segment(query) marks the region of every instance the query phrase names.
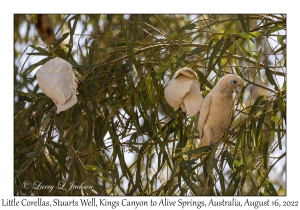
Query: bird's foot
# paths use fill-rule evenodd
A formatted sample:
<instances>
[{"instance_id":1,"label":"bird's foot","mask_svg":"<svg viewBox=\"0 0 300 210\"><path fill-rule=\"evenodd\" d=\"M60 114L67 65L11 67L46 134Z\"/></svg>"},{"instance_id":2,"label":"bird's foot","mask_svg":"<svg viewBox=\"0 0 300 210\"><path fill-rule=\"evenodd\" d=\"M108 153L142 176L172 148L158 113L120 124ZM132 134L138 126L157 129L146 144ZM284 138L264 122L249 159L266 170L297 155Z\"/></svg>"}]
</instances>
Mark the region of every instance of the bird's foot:
<instances>
[{"instance_id":1,"label":"bird's foot","mask_svg":"<svg viewBox=\"0 0 300 210\"><path fill-rule=\"evenodd\" d=\"M215 145L215 144L211 139L209 145L211 148Z\"/></svg>"},{"instance_id":2,"label":"bird's foot","mask_svg":"<svg viewBox=\"0 0 300 210\"><path fill-rule=\"evenodd\" d=\"M183 109L179 108L178 111L179 115L183 118L186 118L187 117L185 112L181 110Z\"/></svg>"},{"instance_id":3,"label":"bird's foot","mask_svg":"<svg viewBox=\"0 0 300 210\"><path fill-rule=\"evenodd\" d=\"M223 128L224 133L230 134L230 135L234 134L234 130L232 129Z\"/></svg>"},{"instance_id":4,"label":"bird's foot","mask_svg":"<svg viewBox=\"0 0 300 210\"><path fill-rule=\"evenodd\" d=\"M55 118L56 116L60 116L60 113L57 113L57 107L55 106L51 109L52 115L52 117Z\"/></svg>"}]
</instances>

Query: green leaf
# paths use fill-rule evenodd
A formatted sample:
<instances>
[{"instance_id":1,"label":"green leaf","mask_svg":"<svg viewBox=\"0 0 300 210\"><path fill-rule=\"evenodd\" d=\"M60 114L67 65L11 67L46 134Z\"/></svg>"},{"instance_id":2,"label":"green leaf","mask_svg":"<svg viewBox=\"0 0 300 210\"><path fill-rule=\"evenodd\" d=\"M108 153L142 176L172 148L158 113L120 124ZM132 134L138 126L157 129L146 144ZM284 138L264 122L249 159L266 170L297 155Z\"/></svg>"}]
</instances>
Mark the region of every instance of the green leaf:
<instances>
[{"instance_id":1,"label":"green leaf","mask_svg":"<svg viewBox=\"0 0 300 210\"><path fill-rule=\"evenodd\" d=\"M48 58L45 58L38 62L34 64L33 64L26 69L25 72L28 74L31 72L37 67L41 65L42 65L53 58L49 57L46 57Z\"/></svg>"},{"instance_id":2,"label":"green leaf","mask_svg":"<svg viewBox=\"0 0 300 210\"><path fill-rule=\"evenodd\" d=\"M192 55L196 55L203 51L203 49L201 48L197 48L199 47L195 48L190 52Z\"/></svg>"},{"instance_id":3,"label":"green leaf","mask_svg":"<svg viewBox=\"0 0 300 210\"><path fill-rule=\"evenodd\" d=\"M225 150L223 154L224 155L225 155L227 162L230 168L233 170L233 164L232 157L230 153L230 151L226 150Z\"/></svg>"},{"instance_id":4,"label":"green leaf","mask_svg":"<svg viewBox=\"0 0 300 210\"><path fill-rule=\"evenodd\" d=\"M23 169L14 169L14 173L18 175L15 175L18 177L20 174L24 172L28 169L34 165L34 161L28 161L30 162L23 167L21 168Z\"/></svg>"},{"instance_id":5,"label":"green leaf","mask_svg":"<svg viewBox=\"0 0 300 210\"><path fill-rule=\"evenodd\" d=\"M236 143L234 150L233 159L235 159L239 148L240 143L244 136L244 132L246 127L245 126L247 125L243 124L242 124L239 130L239 131Z\"/></svg>"},{"instance_id":6,"label":"green leaf","mask_svg":"<svg viewBox=\"0 0 300 210\"><path fill-rule=\"evenodd\" d=\"M32 102L36 99L26 96L21 96L23 95L19 96L19 100L21 101Z\"/></svg>"},{"instance_id":7,"label":"green leaf","mask_svg":"<svg viewBox=\"0 0 300 210\"><path fill-rule=\"evenodd\" d=\"M86 64L80 65L76 63L71 60L69 60L70 63L74 68L79 69L91 69L95 67L97 65L95 64Z\"/></svg>"},{"instance_id":8,"label":"green leaf","mask_svg":"<svg viewBox=\"0 0 300 210\"><path fill-rule=\"evenodd\" d=\"M262 114L259 119L257 125L255 139L257 142L259 139L260 133L262 130L262 126L265 118L265 114Z\"/></svg>"},{"instance_id":9,"label":"green leaf","mask_svg":"<svg viewBox=\"0 0 300 210\"><path fill-rule=\"evenodd\" d=\"M254 180L252 176L251 175L250 173L248 176L250 181L252 185L252 187L254 191L254 195L258 195L258 190Z\"/></svg>"},{"instance_id":10,"label":"green leaf","mask_svg":"<svg viewBox=\"0 0 300 210\"><path fill-rule=\"evenodd\" d=\"M49 52L37 52L33 53L26 53L27 55L31 55L44 56L52 56L53 54Z\"/></svg>"},{"instance_id":11,"label":"green leaf","mask_svg":"<svg viewBox=\"0 0 300 210\"><path fill-rule=\"evenodd\" d=\"M263 96L259 96L256 100L252 106L249 114L251 114L255 112L260 106L261 102L264 100L264 96L262 95Z\"/></svg>"},{"instance_id":12,"label":"green leaf","mask_svg":"<svg viewBox=\"0 0 300 210\"><path fill-rule=\"evenodd\" d=\"M286 35L282 35L277 37L277 41L280 43L281 42L283 42L283 40L286 40Z\"/></svg>"},{"instance_id":13,"label":"green leaf","mask_svg":"<svg viewBox=\"0 0 300 210\"><path fill-rule=\"evenodd\" d=\"M243 41L239 46L239 48L243 54L247 55L248 57L252 57L252 53L251 55L252 52L248 52L245 47L244 48ZM247 41L247 45L250 46L248 45L249 43L249 39L245 40ZM249 49L250 51L252 50L250 49Z\"/></svg>"},{"instance_id":14,"label":"green leaf","mask_svg":"<svg viewBox=\"0 0 300 210\"><path fill-rule=\"evenodd\" d=\"M177 32L176 32L172 34L165 40L168 41L172 40L176 37L177 37L179 33Z\"/></svg>"},{"instance_id":15,"label":"green leaf","mask_svg":"<svg viewBox=\"0 0 300 210\"><path fill-rule=\"evenodd\" d=\"M275 26L270 28L269 28L268 32L270 33L268 34L271 34L275 32L283 29L282 27Z\"/></svg>"},{"instance_id":16,"label":"green leaf","mask_svg":"<svg viewBox=\"0 0 300 210\"><path fill-rule=\"evenodd\" d=\"M86 170L90 171L92 173L97 173L104 174L110 176L112 175L108 172L108 171L96 166L92 165L86 165L84 166Z\"/></svg>"},{"instance_id":17,"label":"green leaf","mask_svg":"<svg viewBox=\"0 0 300 210\"><path fill-rule=\"evenodd\" d=\"M67 169L65 160L62 160L61 158L57 153L50 145L46 143L47 144L45 144L49 152L49 155L53 155L56 159L61 167L66 171L64 172L68 172L68 167Z\"/></svg>"},{"instance_id":18,"label":"green leaf","mask_svg":"<svg viewBox=\"0 0 300 210\"><path fill-rule=\"evenodd\" d=\"M69 45L69 51L68 49L69 56L67 57L71 57L71 55L73 44L73 40L74 42L73 38L76 28L78 20L80 17L80 15L75 15L69 19L68 22L68 27L70 30L70 38L69 43L68 47ZM71 23L74 19L73 25L72 27Z\"/></svg>"},{"instance_id":19,"label":"green leaf","mask_svg":"<svg viewBox=\"0 0 300 210\"><path fill-rule=\"evenodd\" d=\"M234 24L236 21L234 20L232 20L226 27L224 31L224 34L228 33L230 29Z\"/></svg>"},{"instance_id":20,"label":"green leaf","mask_svg":"<svg viewBox=\"0 0 300 210\"><path fill-rule=\"evenodd\" d=\"M214 62L216 63L220 62L224 54L228 48L232 45L232 41L231 39L227 39L224 44L221 50L217 60ZM220 66L219 68L221 71L222 67L220 64L219 66Z\"/></svg>"},{"instance_id":21,"label":"green leaf","mask_svg":"<svg viewBox=\"0 0 300 210\"><path fill-rule=\"evenodd\" d=\"M131 48L130 44L128 40L127 33L127 27L125 27L124 23L124 19L123 15L119 15L119 19L121 27L121 29L123 33L124 36L124 40L126 44L129 49Z\"/></svg>"},{"instance_id":22,"label":"green leaf","mask_svg":"<svg viewBox=\"0 0 300 210\"><path fill-rule=\"evenodd\" d=\"M258 37L262 35L261 32L257 31L253 32L243 32L239 33L239 36L246 39L250 39L254 37Z\"/></svg>"},{"instance_id":23,"label":"green leaf","mask_svg":"<svg viewBox=\"0 0 300 210\"><path fill-rule=\"evenodd\" d=\"M210 146L203 146L205 147L201 147L193 150L182 152L177 153L173 156L175 157L183 155L188 155L199 154L203 152L206 152L210 150Z\"/></svg>"},{"instance_id":24,"label":"green leaf","mask_svg":"<svg viewBox=\"0 0 300 210\"><path fill-rule=\"evenodd\" d=\"M243 60L246 64L246 59L244 54L248 55L249 57L250 55L245 49L242 45L243 44L238 44L235 39L234 40L231 36L230 38L237 48L238 50L239 48L239 52L240 51L243 58Z\"/></svg>"},{"instance_id":25,"label":"green leaf","mask_svg":"<svg viewBox=\"0 0 300 210\"><path fill-rule=\"evenodd\" d=\"M190 24L185 26L184 26L180 28L178 34L179 32L179 34L185 30L191 30L196 28L198 26L195 24Z\"/></svg>"},{"instance_id":26,"label":"green leaf","mask_svg":"<svg viewBox=\"0 0 300 210\"><path fill-rule=\"evenodd\" d=\"M275 86L275 90L276 88L278 91L278 87L276 82L273 77L273 75L268 66L266 66L265 69L265 73L268 80L271 84Z\"/></svg>"},{"instance_id":27,"label":"green leaf","mask_svg":"<svg viewBox=\"0 0 300 210\"><path fill-rule=\"evenodd\" d=\"M132 43L133 41L133 45L135 45L136 41L137 43L138 31L138 15L133 15L134 23L133 38Z\"/></svg>"},{"instance_id":28,"label":"green leaf","mask_svg":"<svg viewBox=\"0 0 300 210\"><path fill-rule=\"evenodd\" d=\"M213 171L209 169L212 168L213 164L214 159L215 161L215 155L217 150L220 143L220 141L218 142L213 146L212 150L211 150L208 158L207 167L209 171L208 170L208 175L210 176L212 172Z\"/></svg>"},{"instance_id":29,"label":"green leaf","mask_svg":"<svg viewBox=\"0 0 300 210\"><path fill-rule=\"evenodd\" d=\"M249 31L248 27L246 25L243 15L238 15L240 22L244 31L247 32Z\"/></svg>"},{"instance_id":30,"label":"green leaf","mask_svg":"<svg viewBox=\"0 0 300 210\"><path fill-rule=\"evenodd\" d=\"M258 53L256 61L255 66L256 71L261 72L259 71L260 69L260 62L263 55L263 52L262 47L261 47Z\"/></svg>"},{"instance_id":31,"label":"green leaf","mask_svg":"<svg viewBox=\"0 0 300 210\"><path fill-rule=\"evenodd\" d=\"M268 167L268 142L265 142L263 145L263 163L264 169L266 169L267 171Z\"/></svg>"},{"instance_id":32,"label":"green leaf","mask_svg":"<svg viewBox=\"0 0 300 210\"><path fill-rule=\"evenodd\" d=\"M167 62L163 63L159 68L156 73L156 78L159 79L163 77L166 71L170 66L170 64L168 60Z\"/></svg>"},{"instance_id":33,"label":"green leaf","mask_svg":"<svg viewBox=\"0 0 300 210\"><path fill-rule=\"evenodd\" d=\"M283 44L282 46L273 52L275 54L282 51L286 49L286 44Z\"/></svg>"},{"instance_id":34,"label":"green leaf","mask_svg":"<svg viewBox=\"0 0 300 210\"><path fill-rule=\"evenodd\" d=\"M86 49L93 50L100 52L106 52L106 49L101 48L94 46L92 46L92 44L89 46L85 46ZM95 41L94 39L93 41Z\"/></svg>"},{"instance_id":35,"label":"green leaf","mask_svg":"<svg viewBox=\"0 0 300 210\"><path fill-rule=\"evenodd\" d=\"M62 37L55 42L53 44L53 49L54 49L62 43L70 34L71 33L67 32L63 34Z\"/></svg>"},{"instance_id":36,"label":"green leaf","mask_svg":"<svg viewBox=\"0 0 300 210\"><path fill-rule=\"evenodd\" d=\"M109 14L107 14L107 19L109 23L109 25L112 21L113 15Z\"/></svg>"},{"instance_id":37,"label":"green leaf","mask_svg":"<svg viewBox=\"0 0 300 210\"><path fill-rule=\"evenodd\" d=\"M67 21L67 20L70 16L71 15L66 15L63 21L62 21L55 34L55 36L60 32L62 28L65 24Z\"/></svg>"},{"instance_id":38,"label":"green leaf","mask_svg":"<svg viewBox=\"0 0 300 210\"><path fill-rule=\"evenodd\" d=\"M270 186L268 187L270 191L272 196L278 196L278 194L275 188L272 183L269 182L268 185Z\"/></svg>"},{"instance_id":39,"label":"green leaf","mask_svg":"<svg viewBox=\"0 0 300 210\"><path fill-rule=\"evenodd\" d=\"M30 47L36 50L41 53L48 53L50 52L45 49L40 47L38 47L34 45L29 45Z\"/></svg>"},{"instance_id":40,"label":"green leaf","mask_svg":"<svg viewBox=\"0 0 300 210\"><path fill-rule=\"evenodd\" d=\"M26 153L33 149L35 146L36 145L30 145L30 146L19 149L16 149L16 152L22 154L22 153Z\"/></svg>"},{"instance_id":41,"label":"green leaf","mask_svg":"<svg viewBox=\"0 0 300 210\"><path fill-rule=\"evenodd\" d=\"M210 56L210 59L209 60L207 70L208 68L208 72L211 72L212 71L214 67L213 62L217 55L220 51L222 46L223 46L224 39L222 37L216 44L214 47L214 48Z\"/></svg>"}]
</instances>

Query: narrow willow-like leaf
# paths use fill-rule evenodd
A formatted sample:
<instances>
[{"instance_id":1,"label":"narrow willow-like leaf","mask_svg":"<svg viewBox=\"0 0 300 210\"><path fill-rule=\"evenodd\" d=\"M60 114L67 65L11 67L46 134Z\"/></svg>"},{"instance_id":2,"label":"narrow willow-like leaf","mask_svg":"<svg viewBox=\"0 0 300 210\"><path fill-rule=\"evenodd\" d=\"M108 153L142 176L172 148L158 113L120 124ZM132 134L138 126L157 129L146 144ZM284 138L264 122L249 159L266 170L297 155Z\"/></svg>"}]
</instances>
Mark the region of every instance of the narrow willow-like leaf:
<instances>
[{"instance_id":1,"label":"narrow willow-like leaf","mask_svg":"<svg viewBox=\"0 0 300 210\"><path fill-rule=\"evenodd\" d=\"M232 20L226 27L224 31L224 34L228 33L230 29L234 24L236 21L237 20Z\"/></svg>"},{"instance_id":2,"label":"narrow willow-like leaf","mask_svg":"<svg viewBox=\"0 0 300 210\"><path fill-rule=\"evenodd\" d=\"M65 164L65 160L62 160L61 158L57 153L50 145L46 143L47 144L45 144L48 150L50 155L53 155L56 159L61 167L66 171L64 172L68 172L68 169Z\"/></svg>"},{"instance_id":3,"label":"narrow willow-like leaf","mask_svg":"<svg viewBox=\"0 0 300 210\"><path fill-rule=\"evenodd\" d=\"M51 165L48 158L45 158L43 162L44 165L45 163L46 167L50 173L52 178L56 181L58 181L56 175L56 170L58 169L56 169L52 166ZM41 168L43 168L42 166Z\"/></svg>"},{"instance_id":4,"label":"narrow willow-like leaf","mask_svg":"<svg viewBox=\"0 0 300 210\"><path fill-rule=\"evenodd\" d=\"M286 49L286 44L282 45L281 47L274 51L274 55L275 54Z\"/></svg>"},{"instance_id":5,"label":"narrow willow-like leaf","mask_svg":"<svg viewBox=\"0 0 300 210\"><path fill-rule=\"evenodd\" d=\"M75 169L76 173L78 177L82 184L83 180L82 173L80 170L80 166L79 163L80 165L79 161L76 160L76 158L77 157L73 156L73 160L75 160L77 161L73 161L73 163L72 164Z\"/></svg>"},{"instance_id":6,"label":"narrow willow-like leaf","mask_svg":"<svg viewBox=\"0 0 300 210\"><path fill-rule=\"evenodd\" d=\"M45 49L40 47L39 47L35 45L29 45L30 47L38 51L39 52L45 53L49 53L50 52Z\"/></svg>"},{"instance_id":7,"label":"narrow willow-like leaf","mask_svg":"<svg viewBox=\"0 0 300 210\"><path fill-rule=\"evenodd\" d=\"M201 147L193 150L182 152L177 153L173 156L177 157L175 156L187 155L200 154L200 153L209 151L211 147L209 146L203 146L205 147Z\"/></svg>"},{"instance_id":8,"label":"narrow willow-like leaf","mask_svg":"<svg viewBox=\"0 0 300 210\"><path fill-rule=\"evenodd\" d=\"M232 156L230 150L225 150L224 153L228 164L231 169L233 170L233 163Z\"/></svg>"},{"instance_id":9,"label":"narrow willow-like leaf","mask_svg":"<svg viewBox=\"0 0 300 210\"><path fill-rule=\"evenodd\" d=\"M55 42L53 44L53 49L54 49L62 43L70 34L71 33L67 32L63 34L62 37Z\"/></svg>"},{"instance_id":10,"label":"narrow willow-like leaf","mask_svg":"<svg viewBox=\"0 0 300 210\"><path fill-rule=\"evenodd\" d=\"M37 52L33 53L26 53L27 55L31 55L44 56L52 56L52 53L48 52Z\"/></svg>"},{"instance_id":11,"label":"narrow willow-like leaf","mask_svg":"<svg viewBox=\"0 0 300 210\"><path fill-rule=\"evenodd\" d=\"M238 44L236 40L234 38L230 37L232 41L235 45L238 50L239 48L239 50L242 54L242 56L245 63L246 61L246 59L244 54L249 55L250 55L245 49L242 45L243 44Z\"/></svg>"},{"instance_id":12,"label":"narrow willow-like leaf","mask_svg":"<svg viewBox=\"0 0 300 210\"><path fill-rule=\"evenodd\" d=\"M282 150L282 135L281 137L282 133L278 130L277 132L278 142L279 149ZM282 127L280 126L277 128L279 129Z\"/></svg>"},{"instance_id":13,"label":"narrow willow-like leaf","mask_svg":"<svg viewBox=\"0 0 300 210\"><path fill-rule=\"evenodd\" d=\"M278 88L277 85L277 84L274 79L272 74L268 66L266 66L265 69L265 73L267 78L269 82L277 88Z\"/></svg>"},{"instance_id":14,"label":"narrow willow-like leaf","mask_svg":"<svg viewBox=\"0 0 300 210\"><path fill-rule=\"evenodd\" d=\"M243 168L244 170L245 164L240 164L242 165L237 166L239 165L235 165L234 167L234 171L230 178L231 178L229 183L228 186L228 190L230 191L232 187L233 182L240 176L240 172L242 172Z\"/></svg>"},{"instance_id":15,"label":"narrow willow-like leaf","mask_svg":"<svg viewBox=\"0 0 300 210\"><path fill-rule=\"evenodd\" d=\"M80 17L80 15L75 15L69 19L68 22L68 27L70 30L70 39L68 47L69 45L68 53L69 51L69 55L71 55L72 50L73 46L73 41L74 41L73 39L75 38L73 38L76 28L78 21ZM72 27L71 23L74 19L73 25Z\"/></svg>"},{"instance_id":16,"label":"narrow willow-like leaf","mask_svg":"<svg viewBox=\"0 0 300 210\"><path fill-rule=\"evenodd\" d=\"M278 42L283 42L281 41L286 40L286 35L281 35L283 36L278 36L277 38Z\"/></svg>"},{"instance_id":17,"label":"narrow willow-like leaf","mask_svg":"<svg viewBox=\"0 0 300 210\"><path fill-rule=\"evenodd\" d=\"M243 54L249 57L254 57L252 56L251 47L249 45L249 39L246 39L247 44L248 48L248 50L246 50L246 47L245 49L243 42L244 44L244 40L239 44L239 48Z\"/></svg>"},{"instance_id":18,"label":"narrow willow-like leaf","mask_svg":"<svg viewBox=\"0 0 300 210\"><path fill-rule=\"evenodd\" d=\"M195 29L197 25L192 23L192 24L187 25L182 27L179 29L179 33L183 32L185 30L190 30Z\"/></svg>"},{"instance_id":19,"label":"narrow willow-like leaf","mask_svg":"<svg viewBox=\"0 0 300 210\"><path fill-rule=\"evenodd\" d=\"M271 195L274 196L278 196L278 194L275 188L272 183L269 182L268 184L268 188L270 192Z\"/></svg>"},{"instance_id":20,"label":"narrow willow-like leaf","mask_svg":"<svg viewBox=\"0 0 300 210\"><path fill-rule=\"evenodd\" d=\"M254 195L258 195L258 190L255 182L251 174L249 174L248 177L252 185L251 184L253 191L254 189Z\"/></svg>"},{"instance_id":21,"label":"narrow willow-like leaf","mask_svg":"<svg viewBox=\"0 0 300 210\"><path fill-rule=\"evenodd\" d=\"M220 143L220 141L216 143L211 150L207 161L208 175L210 176L212 172L213 163L215 159L215 155L217 150Z\"/></svg>"},{"instance_id":22,"label":"narrow willow-like leaf","mask_svg":"<svg viewBox=\"0 0 300 210\"><path fill-rule=\"evenodd\" d=\"M250 113L251 114L255 112L260 106L260 105L264 98L264 96L259 96L254 103L251 108Z\"/></svg>"},{"instance_id":23,"label":"narrow willow-like leaf","mask_svg":"<svg viewBox=\"0 0 300 210\"><path fill-rule=\"evenodd\" d=\"M85 169L93 173L98 173L105 174L109 176L111 176L111 175L108 171L96 166L92 165L85 165L85 167L84 165Z\"/></svg>"},{"instance_id":24,"label":"narrow willow-like leaf","mask_svg":"<svg viewBox=\"0 0 300 210\"><path fill-rule=\"evenodd\" d=\"M213 70L214 66L213 67L213 62L217 55L220 51L222 46L223 46L224 39L222 37L216 44L214 47L214 48L210 56L209 63L208 61L208 66L207 68L210 73Z\"/></svg>"},{"instance_id":25,"label":"narrow willow-like leaf","mask_svg":"<svg viewBox=\"0 0 300 210\"><path fill-rule=\"evenodd\" d=\"M247 27L247 26L244 19L243 15L238 15L238 17L242 26L243 30L246 32L250 31L249 30Z\"/></svg>"},{"instance_id":26,"label":"narrow willow-like leaf","mask_svg":"<svg viewBox=\"0 0 300 210\"><path fill-rule=\"evenodd\" d=\"M265 142L263 145L263 163L264 169L268 169L268 142Z\"/></svg>"},{"instance_id":27,"label":"narrow willow-like leaf","mask_svg":"<svg viewBox=\"0 0 300 210\"><path fill-rule=\"evenodd\" d=\"M259 69L260 71L260 62L263 55L263 51L261 47L260 49L257 56L257 61L255 65L256 72L257 71L260 73Z\"/></svg>"},{"instance_id":28,"label":"narrow willow-like leaf","mask_svg":"<svg viewBox=\"0 0 300 210\"><path fill-rule=\"evenodd\" d=\"M242 32L238 34L243 38L248 39L254 38L252 37L257 37L261 35L261 32L257 31L255 32Z\"/></svg>"},{"instance_id":29,"label":"narrow willow-like leaf","mask_svg":"<svg viewBox=\"0 0 300 210\"><path fill-rule=\"evenodd\" d=\"M237 177L239 178L234 181L234 186L232 190L232 194L235 194L238 189L241 179L241 177Z\"/></svg>"},{"instance_id":30,"label":"narrow willow-like leaf","mask_svg":"<svg viewBox=\"0 0 300 210\"><path fill-rule=\"evenodd\" d=\"M49 57L46 57L48 58L45 58L38 62L34 64L33 64L26 69L25 72L26 73L30 74L29 73L31 72L37 67L41 65L42 65L53 58Z\"/></svg>"},{"instance_id":31,"label":"narrow willow-like leaf","mask_svg":"<svg viewBox=\"0 0 300 210\"><path fill-rule=\"evenodd\" d=\"M94 52L96 47L96 43L97 45L95 38L91 43L89 47L91 47L87 49L89 50L88 57L88 63L91 64L93 63Z\"/></svg>"},{"instance_id":32,"label":"narrow willow-like leaf","mask_svg":"<svg viewBox=\"0 0 300 210\"><path fill-rule=\"evenodd\" d=\"M257 124L256 131L255 140L258 141L259 139L259 137L263 128L262 127L265 117L265 114L262 114L259 119Z\"/></svg>"},{"instance_id":33,"label":"narrow willow-like leaf","mask_svg":"<svg viewBox=\"0 0 300 210\"><path fill-rule=\"evenodd\" d=\"M156 78L159 79L163 77L166 71L170 66L170 64L168 60L167 62L163 63L159 68L156 73Z\"/></svg>"},{"instance_id":34,"label":"narrow willow-like leaf","mask_svg":"<svg viewBox=\"0 0 300 210\"><path fill-rule=\"evenodd\" d=\"M246 127L244 123L240 128L239 131L236 144L234 149L233 160L235 159L239 149L239 145L240 145L242 138L243 140L245 128Z\"/></svg>"}]
</instances>

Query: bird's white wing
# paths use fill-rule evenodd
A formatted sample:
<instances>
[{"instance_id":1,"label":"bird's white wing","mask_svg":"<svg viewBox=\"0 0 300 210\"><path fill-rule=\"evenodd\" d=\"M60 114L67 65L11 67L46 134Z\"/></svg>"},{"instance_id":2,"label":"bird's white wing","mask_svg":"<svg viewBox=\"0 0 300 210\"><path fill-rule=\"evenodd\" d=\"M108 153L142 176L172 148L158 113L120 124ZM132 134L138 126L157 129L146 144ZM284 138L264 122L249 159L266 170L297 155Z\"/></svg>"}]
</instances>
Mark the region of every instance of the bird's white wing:
<instances>
[{"instance_id":1,"label":"bird's white wing","mask_svg":"<svg viewBox=\"0 0 300 210\"><path fill-rule=\"evenodd\" d=\"M197 114L200 110L201 104L203 100L203 98L200 91L200 83L197 81L199 80L194 80L192 84L189 92L187 93L183 99L183 102L186 109L187 113L190 117L192 117Z\"/></svg>"},{"instance_id":2,"label":"bird's white wing","mask_svg":"<svg viewBox=\"0 0 300 210\"><path fill-rule=\"evenodd\" d=\"M65 110L74 105L77 101L76 93L77 85L78 80L76 79L72 68L70 64L66 61L60 58L56 58L49 61L42 66L38 71L36 75L37 77L38 83L41 89L46 95L52 99L58 108L57 113Z\"/></svg>"},{"instance_id":3,"label":"bird's white wing","mask_svg":"<svg viewBox=\"0 0 300 210\"><path fill-rule=\"evenodd\" d=\"M70 99L70 98L74 92L73 88L74 78L75 78L73 70L70 64L64 60L62 59L56 61L53 67L53 76L54 84L56 89L55 94L56 99L59 103L63 104Z\"/></svg>"},{"instance_id":4,"label":"bird's white wing","mask_svg":"<svg viewBox=\"0 0 300 210\"><path fill-rule=\"evenodd\" d=\"M37 71L36 75L40 89L50 98L57 104L56 95L55 97L56 88L54 84L53 77L53 76L51 73L50 69L52 69L52 60L46 63Z\"/></svg>"},{"instance_id":5,"label":"bird's white wing","mask_svg":"<svg viewBox=\"0 0 300 210\"><path fill-rule=\"evenodd\" d=\"M176 78L173 78L167 85L164 90L164 94L167 102L175 109L178 109L182 103L183 99L187 93L190 89L193 82L189 78L184 75L180 75Z\"/></svg>"},{"instance_id":6,"label":"bird's white wing","mask_svg":"<svg viewBox=\"0 0 300 210\"><path fill-rule=\"evenodd\" d=\"M77 98L75 94L72 94L71 98L65 103L63 104L58 104L57 109L57 113L61 113L59 112L64 111L71 107L75 104L77 103Z\"/></svg>"},{"instance_id":7,"label":"bird's white wing","mask_svg":"<svg viewBox=\"0 0 300 210\"><path fill-rule=\"evenodd\" d=\"M197 75L195 71L190 68L186 67L184 68L183 68L179 70L174 74L174 78L176 78L180 75L184 75L192 79L197 79Z\"/></svg>"},{"instance_id":8,"label":"bird's white wing","mask_svg":"<svg viewBox=\"0 0 300 210\"><path fill-rule=\"evenodd\" d=\"M212 103L212 97L209 95L207 95L202 102L200 110L199 118L198 123L198 127L200 138L202 138L205 125L207 119L209 115L211 103Z\"/></svg>"}]
</instances>

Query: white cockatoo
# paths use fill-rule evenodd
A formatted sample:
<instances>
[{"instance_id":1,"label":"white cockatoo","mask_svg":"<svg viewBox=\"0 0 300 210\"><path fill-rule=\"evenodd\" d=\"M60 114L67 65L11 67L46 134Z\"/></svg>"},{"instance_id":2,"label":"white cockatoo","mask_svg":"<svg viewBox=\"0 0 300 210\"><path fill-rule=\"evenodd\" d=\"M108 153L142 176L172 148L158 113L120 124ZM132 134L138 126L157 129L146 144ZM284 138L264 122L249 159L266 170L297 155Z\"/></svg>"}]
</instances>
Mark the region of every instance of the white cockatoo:
<instances>
[{"instance_id":1,"label":"white cockatoo","mask_svg":"<svg viewBox=\"0 0 300 210\"><path fill-rule=\"evenodd\" d=\"M179 70L175 73L173 77L166 86L164 90L164 95L166 100L170 106L177 110L177 109L181 108L182 111L187 113L191 118L199 112L200 108L203 98L200 91L200 84L197 78L196 72L190 68L186 67Z\"/></svg>"},{"instance_id":2,"label":"white cockatoo","mask_svg":"<svg viewBox=\"0 0 300 210\"><path fill-rule=\"evenodd\" d=\"M76 91L77 87L78 81L74 74L72 67L68 62L60 58L57 57L47 62L37 71L36 75L39 86L42 91L50 98L51 98L57 107L57 114L68 109L77 103Z\"/></svg>"},{"instance_id":3,"label":"white cockatoo","mask_svg":"<svg viewBox=\"0 0 300 210\"><path fill-rule=\"evenodd\" d=\"M198 127L200 138L200 143L198 147L208 146L212 146L222 138L224 134L228 129L235 111L234 107L234 103L233 92L238 92L242 89L243 81L239 76L232 74L224 76L218 81L216 85L204 99L201 105L198 123Z\"/></svg>"}]
</instances>

